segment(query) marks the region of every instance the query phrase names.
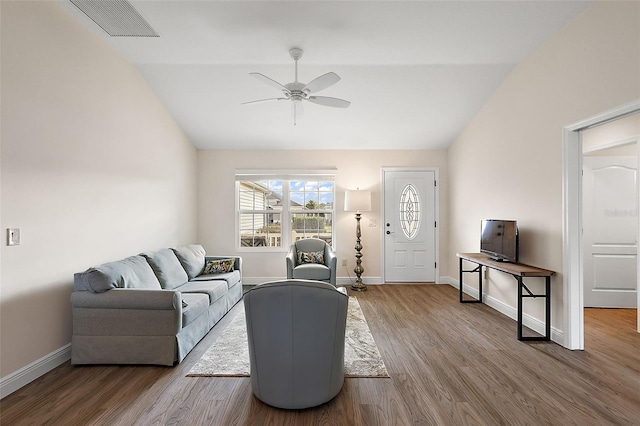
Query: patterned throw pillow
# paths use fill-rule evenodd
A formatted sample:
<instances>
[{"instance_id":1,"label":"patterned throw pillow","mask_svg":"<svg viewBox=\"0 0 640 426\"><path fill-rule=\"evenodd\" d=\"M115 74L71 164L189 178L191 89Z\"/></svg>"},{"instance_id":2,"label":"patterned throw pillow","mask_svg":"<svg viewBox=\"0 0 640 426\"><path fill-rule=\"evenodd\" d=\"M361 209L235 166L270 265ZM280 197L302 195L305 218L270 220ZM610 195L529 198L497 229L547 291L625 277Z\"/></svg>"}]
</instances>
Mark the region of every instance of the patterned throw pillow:
<instances>
[{"instance_id":1,"label":"patterned throw pillow","mask_svg":"<svg viewBox=\"0 0 640 426\"><path fill-rule=\"evenodd\" d=\"M324 251L312 252L302 252L297 252L298 258L298 264L313 263L324 264Z\"/></svg>"},{"instance_id":2,"label":"patterned throw pillow","mask_svg":"<svg viewBox=\"0 0 640 426\"><path fill-rule=\"evenodd\" d=\"M203 274L214 274L225 273L234 271L234 267L235 259L221 259L217 260L211 260L207 261L204 269Z\"/></svg>"}]
</instances>

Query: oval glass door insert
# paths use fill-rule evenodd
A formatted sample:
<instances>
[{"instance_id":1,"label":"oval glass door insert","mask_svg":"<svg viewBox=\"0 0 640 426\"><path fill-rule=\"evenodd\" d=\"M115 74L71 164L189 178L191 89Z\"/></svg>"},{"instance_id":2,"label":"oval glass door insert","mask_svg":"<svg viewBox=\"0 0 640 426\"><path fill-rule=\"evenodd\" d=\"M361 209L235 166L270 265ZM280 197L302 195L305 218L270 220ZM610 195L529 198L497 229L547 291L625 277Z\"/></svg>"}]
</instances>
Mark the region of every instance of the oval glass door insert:
<instances>
[{"instance_id":1,"label":"oval glass door insert","mask_svg":"<svg viewBox=\"0 0 640 426\"><path fill-rule=\"evenodd\" d=\"M400 222L403 232L407 239L412 240L417 236L420 227L421 217L421 205L418 193L416 189L412 184L408 184L402 191L400 198Z\"/></svg>"}]
</instances>

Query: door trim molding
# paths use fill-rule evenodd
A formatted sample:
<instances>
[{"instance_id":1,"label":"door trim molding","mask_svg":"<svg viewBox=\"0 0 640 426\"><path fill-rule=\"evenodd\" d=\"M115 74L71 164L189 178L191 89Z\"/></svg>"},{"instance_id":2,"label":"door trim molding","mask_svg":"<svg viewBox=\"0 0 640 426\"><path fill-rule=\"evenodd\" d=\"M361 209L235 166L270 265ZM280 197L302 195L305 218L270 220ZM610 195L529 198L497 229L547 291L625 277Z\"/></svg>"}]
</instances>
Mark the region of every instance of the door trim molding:
<instances>
[{"instance_id":1,"label":"door trim molding","mask_svg":"<svg viewBox=\"0 0 640 426\"><path fill-rule=\"evenodd\" d=\"M605 144L600 145L586 149L583 149L583 154L586 154L600 151L608 149L613 148L619 147L636 143L638 143L640 139L640 136L631 137L622 139L614 140Z\"/></svg>"},{"instance_id":2,"label":"door trim molding","mask_svg":"<svg viewBox=\"0 0 640 426\"><path fill-rule=\"evenodd\" d=\"M439 199L440 201L439 191L441 186L439 176L439 167L381 167L381 189L380 206L382 218L382 223L380 227L380 236L382 243L380 256L381 274L382 282L386 284L385 262L386 248L384 207L385 205L385 173L390 172L434 172L434 176L436 183L434 190L434 216L437 225L435 231L435 260L436 264L435 273L435 284L441 284L440 271L440 254L439 250L440 244L440 230L441 224L439 214Z\"/></svg>"},{"instance_id":3,"label":"door trim molding","mask_svg":"<svg viewBox=\"0 0 640 426\"><path fill-rule=\"evenodd\" d=\"M587 129L640 111L640 99L633 101L584 119L564 127L562 142L563 164L562 188L563 200L562 206L563 214L563 279L564 347L574 350L584 350L584 329L583 270L582 229L582 184L581 180L582 162L582 148L580 132ZM640 273L640 255L637 269ZM638 329L640 332L640 315L638 321Z\"/></svg>"}]
</instances>

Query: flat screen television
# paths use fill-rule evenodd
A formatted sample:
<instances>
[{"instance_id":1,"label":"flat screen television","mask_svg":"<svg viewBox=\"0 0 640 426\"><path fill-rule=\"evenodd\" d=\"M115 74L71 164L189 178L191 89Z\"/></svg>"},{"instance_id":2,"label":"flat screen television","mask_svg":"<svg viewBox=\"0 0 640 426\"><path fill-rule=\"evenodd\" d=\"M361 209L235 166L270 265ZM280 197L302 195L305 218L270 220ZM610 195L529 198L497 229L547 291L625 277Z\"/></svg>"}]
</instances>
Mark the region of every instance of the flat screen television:
<instances>
[{"instance_id":1,"label":"flat screen television","mask_svg":"<svg viewBox=\"0 0 640 426\"><path fill-rule=\"evenodd\" d=\"M489 219L481 221L481 240L480 251L495 260L518 263L518 256L519 246L517 222L514 220L506 220Z\"/></svg>"}]
</instances>

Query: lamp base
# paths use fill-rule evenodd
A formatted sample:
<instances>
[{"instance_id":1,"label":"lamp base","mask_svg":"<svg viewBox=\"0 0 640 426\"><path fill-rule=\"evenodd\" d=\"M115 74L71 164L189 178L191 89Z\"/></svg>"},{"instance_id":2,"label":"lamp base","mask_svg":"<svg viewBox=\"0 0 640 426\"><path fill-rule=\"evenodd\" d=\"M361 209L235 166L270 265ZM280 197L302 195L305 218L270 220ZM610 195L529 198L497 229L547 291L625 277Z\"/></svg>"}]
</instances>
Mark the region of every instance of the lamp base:
<instances>
[{"instance_id":1,"label":"lamp base","mask_svg":"<svg viewBox=\"0 0 640 426\"><path fill-rule=\"evenodd\" d=\"M361 215L358 211L355 216L357 221L356 232L356 243L355 247L356 253L356 267L354 268L354 272L356 275L356 279L354 284L352 284L351 289L355 291L367 291L366 285L362 281L361 276L364 272L364 269L361 264L362 253L361 252L362 247L361 242L361 229L360 225Z\"/></svg>"},{"instance_id":2,"label":"lamp base","mask_svg":"<svg viewBox=\"0 0 640 426\"><path fill-rule=\"evenodd\" d=\"M368 290L367 289L367 286L364 284L360 282L361 283L356 283L351 285L351 289L354 291L359 291L359 292Z\"/></svg>"}]
</instances>

